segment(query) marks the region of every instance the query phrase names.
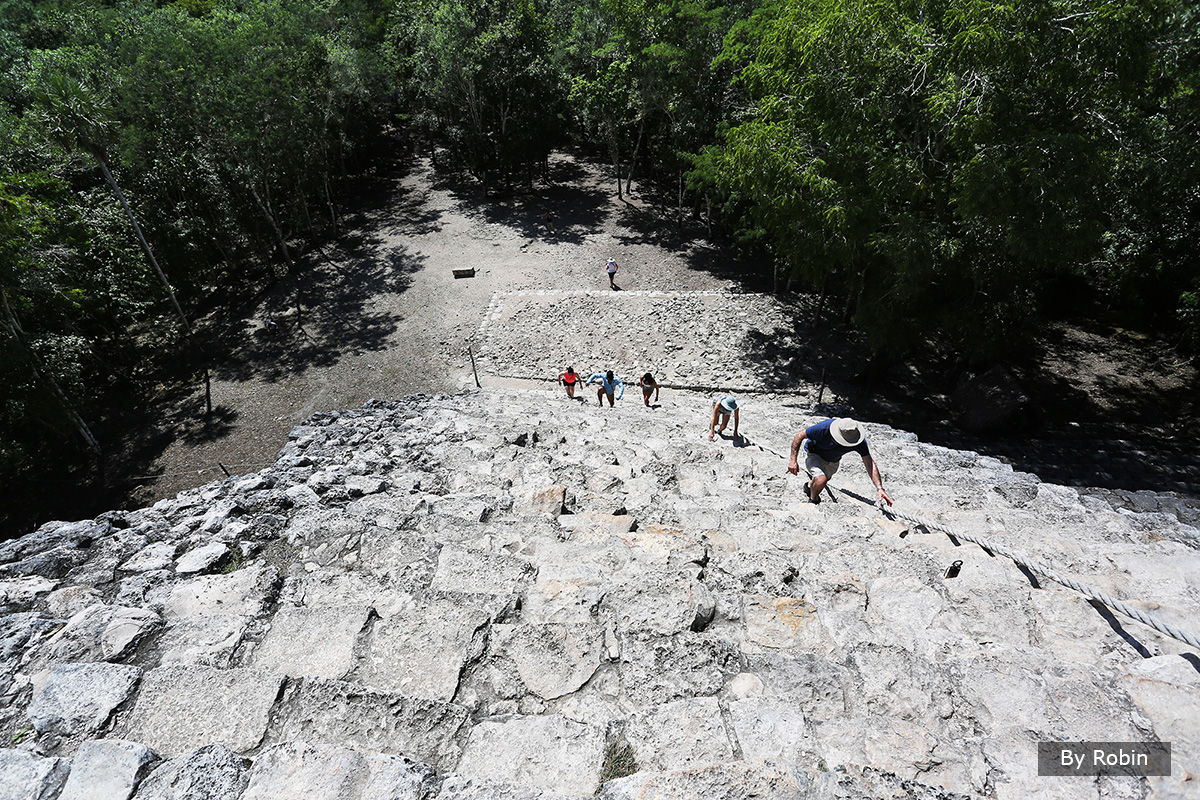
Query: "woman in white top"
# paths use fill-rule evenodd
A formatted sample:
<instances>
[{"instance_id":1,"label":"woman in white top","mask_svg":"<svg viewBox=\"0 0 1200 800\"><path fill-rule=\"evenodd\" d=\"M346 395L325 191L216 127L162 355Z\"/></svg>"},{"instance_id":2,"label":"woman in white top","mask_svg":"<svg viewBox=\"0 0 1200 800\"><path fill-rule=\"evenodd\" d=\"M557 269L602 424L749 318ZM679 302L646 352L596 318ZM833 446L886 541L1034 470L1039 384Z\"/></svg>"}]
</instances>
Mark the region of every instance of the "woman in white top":
<instances>
[{"instance_id":1,"label":"woman in white top","mask_svg":"<svg viewBox=\"0 0 1200 800\"><path fill-rule=\"evenodd\" d=\"M608 260L606 269L610 280L610 287L615 290L617 288L615 284L615 275L618 270L618 266L616 260L612 258L608 259Z\"/></svg>"},{"instance_id":2,"label":"woman in white top","mask_svg":"<svg viewBox=\"0 0 1200 800\"><path fill-rule=\"evenodd\" d=\"M720 420L720 427L716 429L716 433L723 433L732 415L734 424L733 431L734 438L738 439L739 413L739 402L734 396L722 396L714 399L712 407L712 415L708 432L708 440L714 440L714 429Z\"/></svg>"}]
</instances>

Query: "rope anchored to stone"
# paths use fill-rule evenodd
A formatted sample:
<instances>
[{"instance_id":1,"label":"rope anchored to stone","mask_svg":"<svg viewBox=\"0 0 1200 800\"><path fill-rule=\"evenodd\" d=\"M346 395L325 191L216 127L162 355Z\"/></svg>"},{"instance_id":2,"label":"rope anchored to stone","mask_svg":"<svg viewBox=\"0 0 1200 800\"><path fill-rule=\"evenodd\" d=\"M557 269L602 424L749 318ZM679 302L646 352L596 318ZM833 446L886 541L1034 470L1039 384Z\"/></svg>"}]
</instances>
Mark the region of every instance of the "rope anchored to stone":
<instances>
[{"instance_id":1,"label":"rope anchored to stone","mask_svg":"<svg viewBox=\"0 0 1200 800\"><path fill-rule=\"evenodd\" d=\"M873 502L861 495L840 487L835 487L838 492L868 505L874 506L887 515L933 530L937 530L957 539L973 542L991 553L999 554L1036 573L1080 593L1086 597L1175 639L1200 650L1200 638L1162 621L1042 564L1020 553L1001 546L986 538L962 532L941 524L924 519L884 505L881 501Z\"/></svg>"}]
</instances>

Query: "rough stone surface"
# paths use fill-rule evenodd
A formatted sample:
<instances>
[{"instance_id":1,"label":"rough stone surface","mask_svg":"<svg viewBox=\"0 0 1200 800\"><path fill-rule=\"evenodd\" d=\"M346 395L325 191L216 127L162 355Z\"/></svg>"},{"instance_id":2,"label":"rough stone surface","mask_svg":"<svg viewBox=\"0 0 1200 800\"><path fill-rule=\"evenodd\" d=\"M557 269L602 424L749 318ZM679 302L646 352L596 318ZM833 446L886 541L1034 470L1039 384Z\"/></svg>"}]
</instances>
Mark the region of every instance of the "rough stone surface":
<instances>
[{"instance_id":1,"label":"rough stone surface","mask_svg":"<svg viewBox=\"0 0 1200 800\"><path fill-rule=\"evenodd\" d=\"M605 747L605 737L602 729L562 717L549 715L480 722L472 729L457 772L464 776L544 789L575 797L591 795L597 790Z\"/></svg>"},{"instance_id":2,"label":"rough stone surface","mask_svg":"<svg viewBox=\"0 0 1200 800\"><path fill-rule=\"evenodd\" d=\"M34 729L40 733L52 733L64 736L90 736L100 730L115 709L129 697L142 671L137 667L99 662L62 665L53 670L33 695L27 714Z\"/></svg>"},{"instance_id":3,"label":"rough stone surface","mask_svg":"<svg viewBox=\"0 0 1200 800\"><path fill-rule=\"evenodd\" d=\"M144 675L125 738L145 744L165 756L176 756L208 744L222 744L237 752L244 752L258 745L267 729L268 716L278 694L282 677L246 669L223 670L200 666L170 666L152 670Z\"/></svg>"},{"instance_id":4,"label":"rough stone surface","mask_svg":"<svg viewBox=\"0 0 1200 800\"><path fill-rule=\"evenodd\" d=\"M453 767L461 753L461 738L470 725L468 710L458 705L368 689L348 682L306 679L301 681L289 681L273 715L267 742L305 741L310 743L347 746L362 751L398 754L445 769Z\"/></svg>"},{"instance_id":5,"label":"rough stone surface","mask_svg":"<svg viewBox=\"0 0 1200 800\"><path fill-rule=\"evenodd\" d=\"M129 800L137 786L158 760L158 756L148 748L138 743L111 739L83 742L73 760L70 774L58 800Z\"/></svg>"},{"instance_id":6,"label":"rough stone surface","mask_svg":"<svg viewBox=\"0 0 1200 800\"><path fill-rule=\"evenodd\" d=\"M229 556L230 552L228 547L224 543L214 542L189 551L175 561L174 571L179 575L204 572L212 569Z\"/></svg>"},{"instance_id":7,"label":"rough stone surface","mask_svg":"<svg viewBox=\"0 0 1200 800\"><path fill-rule=\"evenodd\" d=\"M272 618L270 628L255 653L254 664L259 669L277 672L294 677L343 678L354 668L356 661L356 647L370 621L370 608L329 606L300 608L284 606Z\"/></svg>"},{"instance_id":8,"label":"rough stone surface","mask_svg":"<svg viewBox=\"0 0 1200 800\"><path fill-rule=\"evenodd\" d=\"M139 785L134 796L135 800L239 800L249 779L247 762L222 744L205 746L162 763Z\"/></svg>"},{"instance_id":9,"label":"rough stone surface","mask_svg":"<svg viewBox=\"0 0 1200 800\"><path fill-rule=\"evenodd\" d=\"M484 630L490 618L486 612L448 602L434 602L381 620L375 625L369 651L360 668L359 677L365 685L426 699L448 701L454 698L463 666L481 654L484 646Z\"/></svg>"},{"instance_id":10,"label":"rough stone surface","mask_svg":"<svg viewBox=\"0 0 1200 800\"><path fill-rule=\"evenodd\" d=\"M0 800L56 800L71 770L68 760L54 757L43 758L24 751L12 749L0 749Z\"/></svg>"},{"instance_id":11,"label":"rough stone surface","mask_svg":"<svg viewBox=\"0 0 1200 800\"><path fill-rule=\"evenodd\" d=\"M330 798L334 800L424 800L433 790L434 776L432 769L398 757L375 754L365 755L350 749L326 745L313 745L302 742L288 742L266 748L255 760L242 800L294 800L298 798Z\"/></svg>"},{"instance_id":12,"label":"rough stone surface","mask_svg":"<svg viewBox=\"0 0 1200 800\"><path fill-rule=\"evenodd\" d=\"M845 495L809 505L781 459L796 430L823 417L803 395L746 395L746 439L709 441L702 435L712 396L666 389L656 409L625 401L613 409L569 402L557 392L497 388L318 414L294 430L275 465L260 474L219 481L143 509L78 523L54 523L0 548L0 579L8 599L0 618L0 725L39 755L71 756L84 736L112 735L176 757L143 779L136 797L236 799L247 784L250 757L258 758L254 793L359 797L486 798L580 798L595 793L606 747L629 746L640 772L602 789L609 797L804 797L824 799L1190 797L1200 777L1196 656L1187 647L963 542L887 516ZM1016 472L995 458L933 446L868 420L872 449L900 510L992 539L1189 630L1200 617L1200 536L1181 496L1126 493L1119 511L1094 496ZM1033 766L1038 740L1172 740L1176 775L1129 784L1116 781L1046 783ZM240 568L227 574L178 575L174 559L213 544L235 551ZM127 665L147 670L125 701L100 680L92 696L63 677L88 666L114 676ZM869 496L872 486L859 464L846 463L832 485ZM695 369L719 370L714 350ZM559 315L557 308L537 300L537 314ZM664 380L678 365L651 365Z\"/></svg>"}]
</instances>

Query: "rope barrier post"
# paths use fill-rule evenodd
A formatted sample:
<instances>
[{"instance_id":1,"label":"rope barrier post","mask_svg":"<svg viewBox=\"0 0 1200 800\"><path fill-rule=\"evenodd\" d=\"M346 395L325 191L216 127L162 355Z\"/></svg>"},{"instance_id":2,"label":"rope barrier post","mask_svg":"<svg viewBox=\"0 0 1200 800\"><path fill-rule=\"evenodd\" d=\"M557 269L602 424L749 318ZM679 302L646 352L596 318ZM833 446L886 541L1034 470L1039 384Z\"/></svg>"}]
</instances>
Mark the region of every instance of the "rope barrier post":
<instances>
[{"instance_id":1,"label":"rope barrier post","mask_svg":"<svg viewBox=\"0 0 1200 800\"><path fill-rule=\"evenodd\" d=\"M481 384L477 372L475 360L473 355L472 346L468 343L467 351L471 362L474 378L477 388L481 388Z\"/></svg>"}]
</instances>

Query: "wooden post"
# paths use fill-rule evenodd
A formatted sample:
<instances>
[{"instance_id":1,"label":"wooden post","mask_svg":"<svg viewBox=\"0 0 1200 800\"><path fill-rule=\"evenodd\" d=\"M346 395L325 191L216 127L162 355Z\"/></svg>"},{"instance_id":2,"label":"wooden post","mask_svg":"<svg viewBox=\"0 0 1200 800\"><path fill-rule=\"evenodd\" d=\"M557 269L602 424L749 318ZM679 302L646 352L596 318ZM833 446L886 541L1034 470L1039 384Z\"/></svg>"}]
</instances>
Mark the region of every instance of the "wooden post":
<instances>
[{"instance_id":1,"label":"wooden post","mask_svg":"<svg viewBox=\"0 0 1200 800\"><path fill-rule=\"evenodd\" d=\"M474 378L477 388L482 388L479 380L471 345L469 343L468 348L468 352L471 362Z\"/></svg>"}]
</instances>

